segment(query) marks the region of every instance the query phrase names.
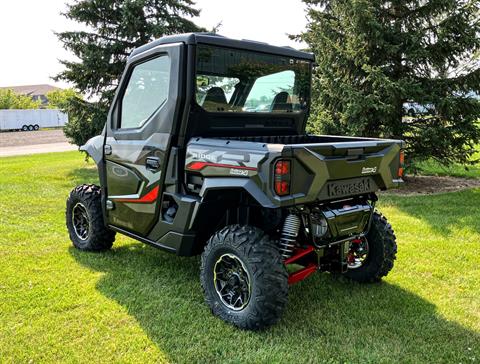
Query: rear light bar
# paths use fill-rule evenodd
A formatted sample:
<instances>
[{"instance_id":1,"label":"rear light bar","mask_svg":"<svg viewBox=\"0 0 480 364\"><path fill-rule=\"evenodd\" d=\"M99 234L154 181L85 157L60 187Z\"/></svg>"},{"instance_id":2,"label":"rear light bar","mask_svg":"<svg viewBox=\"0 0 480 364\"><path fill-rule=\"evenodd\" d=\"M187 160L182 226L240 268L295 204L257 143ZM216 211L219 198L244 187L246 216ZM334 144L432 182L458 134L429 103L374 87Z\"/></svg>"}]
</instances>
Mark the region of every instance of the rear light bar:
<instances>
[{"instance_id":1,"label":"rear light bar","mask_svg":"<svg viewBox=\"0 0 480 364\"><path fill-rule=\"evenodd\" d=\"M405 160L404 151L402 150L401 149L399 156L399 162L398 177L402 178L404 174Z\"/></svg>"},{"instance_id":2,"label":"rear light bar","mask_svg":"<svg viewBox=\"0 0 480 364\"><path fill-rule=\"evenodd\" d=\"M279 196L284 196L290 194L291 164L290 160L279 160L275 163L274 170L274 187L275 193Z\"/></svg>"}]
</instances>

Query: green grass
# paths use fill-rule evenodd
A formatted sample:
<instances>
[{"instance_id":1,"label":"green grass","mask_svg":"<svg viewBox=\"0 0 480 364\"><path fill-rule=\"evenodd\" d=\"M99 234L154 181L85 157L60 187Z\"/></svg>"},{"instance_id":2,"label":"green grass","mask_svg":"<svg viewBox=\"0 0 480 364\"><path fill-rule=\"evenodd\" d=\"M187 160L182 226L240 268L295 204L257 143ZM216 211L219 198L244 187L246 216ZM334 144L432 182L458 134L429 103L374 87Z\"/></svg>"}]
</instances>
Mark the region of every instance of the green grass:
<instances>
[{"instance_id":1,"label":"green grass","mask_svg":"<svg viewBox=\"0 0 480 364\"><path fill-rule=\"evenodd\" d=\"M480 178L480 163L478 162L480 159L480 152L478 151L472 155L471 161L477 161L475 164L466 166L456 163L449 166L446 166L432 159L415 164L421 175L450 176L468 178Z\"/></svg>"},{"instance_id":2,"label":"green grass","mask_svg":"<svg viewBox=\"0 0 480 364\"><path fill-rule=\"evenodd\" d=\"M76 152L0 159L0 362L12 363L43 362L186 362L276 363L281 362L376 363L383 362L418 363L474 363L480 361L480 190L420 197L382 196L379 207L393 225L398 238L399 250L395 268L381 284L361 285L319 274L291 288L288 308L279 324L264 332L241 331L213 317L204 303L198 278L199 258L179 258L119 235L112 251L100 254L80 252L72 249L64 224L64 203L70 189L78 183L96 181L96 171Z\"/></svg>"}]
</instances>

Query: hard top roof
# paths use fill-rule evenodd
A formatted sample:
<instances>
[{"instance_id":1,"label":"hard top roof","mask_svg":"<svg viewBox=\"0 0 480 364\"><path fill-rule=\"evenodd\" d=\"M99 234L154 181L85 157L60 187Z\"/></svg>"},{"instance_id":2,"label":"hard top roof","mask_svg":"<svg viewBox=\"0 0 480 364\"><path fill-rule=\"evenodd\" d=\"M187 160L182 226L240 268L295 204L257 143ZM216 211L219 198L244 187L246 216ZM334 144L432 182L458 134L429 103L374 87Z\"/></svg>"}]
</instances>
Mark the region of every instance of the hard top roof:
<instances>
[{"instance_id":1,"label":"hard top roof","mask_svg":"<svg viewBox=\"0 0 480 364\"><path fill-rule=\"evenodd\" d=\"M258 42L250 40L238 40L225 37L217 34L209 33L187 33L185 34L172 35L162 37L133 50L130 57L134 56L155 47L159 45L182 42L189 45L201 43L219 46L242 49L279 55L309 60L314 61L314 56L312 53L300 51L290 47L282 47L270 45L266 43Z\"/></svg>"}]
</instances>

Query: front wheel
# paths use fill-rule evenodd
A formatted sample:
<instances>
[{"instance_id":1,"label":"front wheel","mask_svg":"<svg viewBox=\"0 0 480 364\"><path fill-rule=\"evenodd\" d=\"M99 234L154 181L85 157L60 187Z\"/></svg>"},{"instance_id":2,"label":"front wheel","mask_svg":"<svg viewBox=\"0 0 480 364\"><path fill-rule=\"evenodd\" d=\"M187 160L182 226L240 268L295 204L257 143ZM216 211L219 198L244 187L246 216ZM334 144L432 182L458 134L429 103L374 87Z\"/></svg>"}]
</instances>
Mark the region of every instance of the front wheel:
<instances>
[{"instance_id":1,"label":"front wheel","mask_svg":"<svg viewBox=\"0 0 480 364\"><path fill-rule=\"evenodd\" d=\"M376 282L381 280L381 278L387 275L393 267L397 251L396 237L391 226L381 214L374 212L369 232L364 238L352 241L350 245L350 250L347 256L347 263L348 269L345 276L351 279L362 283L369 282Z\"/></svg>"},{"instance_id":2,"label":"front wheel","mask_svg":"<svg viewBox=\"0 0 480 364\"><path fill-rule=\"evenodd\" d=\"M280 318L287 304L288 292L288 274L277 247L262 230L251 226L232 225L224 228L213 235L209 240L201 258L201 284L203 288L206 302L214 315L240 328L254 330L262 329L276 323Z\"/></svg>"},{"instance_id":3,"label":"front wheel","mask_svg":"<svg viewBox=\"0 0 480 364\"><path fill-rule=\"evenodd\" d=\"M75 248L80 250L99 251L110 249L115 239L115 232L109 229L105 226L101 202L101 188L95 185L91 184L78 186L72 190L67 200L66 207L66 223L70 238Z\"/></svg>"}]
</instances>

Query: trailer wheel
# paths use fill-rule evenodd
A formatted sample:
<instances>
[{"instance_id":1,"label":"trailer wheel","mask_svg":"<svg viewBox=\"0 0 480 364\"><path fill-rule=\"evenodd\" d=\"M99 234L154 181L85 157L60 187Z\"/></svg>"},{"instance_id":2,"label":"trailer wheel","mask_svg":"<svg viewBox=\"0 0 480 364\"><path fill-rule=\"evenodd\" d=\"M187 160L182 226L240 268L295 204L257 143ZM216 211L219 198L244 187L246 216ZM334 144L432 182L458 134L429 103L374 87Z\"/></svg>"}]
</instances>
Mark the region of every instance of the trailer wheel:
<instances>
[{"instance_id":1,"label":"trailer wheel","mask_svg":"<svg viewBox=\"0 0 480 364\"><path fill-rule=\"evenodd\" d=\"M38 129L40 128L38 124L35 124L34 126L34 130L36 131L40 130Z\"/></svg>"},{"instance_id":2,"label":"trailer wheel","mask_svg":"<svg viewBox=\"0 0 480 364\"><path fill-rule=\"evenodd\" d=\"M34 130L34 126L33 125L29 125L28 127L28 131L33 131Z\"/></svg>"},{"instance_id":3,"label":"trailer wheel","mask_svg":"<svg viewBox=\"0 0 480 364\"><path fill-rule=\"evenodd\" d=\"M28 126L27 125L23 125L21 129L23 131L28 131Z\"/></svg>"}]
</instances>

